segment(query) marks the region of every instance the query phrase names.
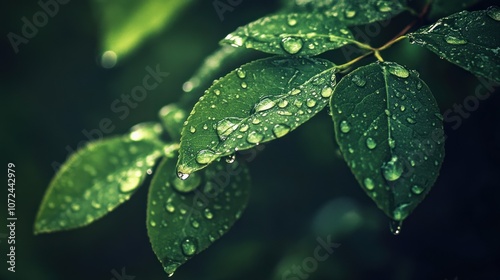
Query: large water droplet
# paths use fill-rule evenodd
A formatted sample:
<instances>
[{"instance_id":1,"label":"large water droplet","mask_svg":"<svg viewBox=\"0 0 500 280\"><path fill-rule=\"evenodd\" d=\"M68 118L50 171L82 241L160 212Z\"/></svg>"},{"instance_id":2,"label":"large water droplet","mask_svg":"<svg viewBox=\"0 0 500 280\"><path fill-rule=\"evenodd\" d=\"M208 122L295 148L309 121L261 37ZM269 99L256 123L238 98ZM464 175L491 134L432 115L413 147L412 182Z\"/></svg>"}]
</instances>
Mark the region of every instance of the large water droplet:
<instances>
[{"instance_id":1,"label":"large water droplet","mask_svg":"<svg viewBox=\"0 0 500 280\"><path fill-rule=\"evenodd\" d=\"M402 204L400 205L394 209L393 213L393 217L395 221L403 221L409 214L409 212L405 209L411 204Z\"/></svg>"},{"instance_id":2,"label":"large water droplet","mask_svg":"<svg viewBox=\"0 0 500 280\"><path fill-rule=\"evenodd\" d=\"M390 5L387 1L378 1L376 4L379 11L385 13L392 11L392 9Z\"/></svg>"},{"instance_id":3,"label":"large water droplet","mask_svg":"<svg viewBox=\"0 0 500 280\"><path fill-rule=\"evenodd\" d=\"M390 65L388 68L389 73L401 78L408 78L410 74L408 70L401 66L397 65Z\"/></svg>"},{"instance_id":4,"label":"large water droplet","mask_svg":"<svg viewBox=\"0 0 500 280\"><path fill-rule=\"evenodd\" d=\"M195 254L197 250L197 243L195 239L193 238L188 238L190 237L186 238L181 242L181 246L183 254L187 256L191 256Z\"/></svg>"},{"instance_id":5,"label":"large water droplet","mask_svg":"<svg viewBox=\"0 0 500 280\"><path fill-rule=\"evenodd\" d=\"M354 10L346 10L345 13L345 17L348 18L352 18L356 16L356 11Z\"/></svg>"},{"instance_id":6,"label":"large water droplet","mask_svg":"<svg viewBox=\"0 0 500 280\"><path fill-rule=\"evenodd\" d=\"M127 180L122 181L119 187L119 190L123 193L128 193L133 191L139 187L141 178L140 175L140 174L133 175L129 173L127 173L128 178L125 179Z\"/></svg>"},{"instance_id":7,"label":"large water droplet","mask_svg":"<svg viewBox=\"0 0 500 280\"><path fill-rule=\"evenodd\" d=\"M467 42L466 40L455 37L453 36L447 35L444 37L445 41L449 44L456 45L462 45L467 44Z\"/></svg>"},{"instance_id":8,"label":"large water droplet","mask_svg":"<svg viewBox=\"0 0 500 280\"><path fill-rule=\"evenodd\" d=\"M274 135L278 138L282 137L289 133L289 131L292 129L287 125L282 124L278 124L273 127L273 131Z\"/></svg>"},{"instance_id":9,"label":"large water droplet","mask_svg":"<svg viewBox=\"0 0 500 280\"><path fill-rule=\"evenodd\" d=\"M170 213L174 213L175 211L175 207L172 203L168 202L167 202L165 206L166 211Z\"/></svg>"},{"instance_id":10,"label":"large water droplet","mask_svg":"<svg viewBox=\"0 0 500 280\"><path fill-rule=\"evenodd\" d=\"M306 102L307 107L311 108L315 106L316 104L316 100L312 99L308 99Z\"/></svg>"},{"instance_id":11,"label":"large water droplet","mask_svg":"<svg viewBox=\"0 0 500 280\"><path fill-rule=\"evenodd\" d=\"M488 16L493 19L497 21L500 21L500 8L498 7L493 6L489 8L488 7L487 14Z\"/></svg>"},{"instance_id":12,"label":"large water droplet","mask_svg":"<svg viewBox=\"0 0 500 280\"><path fill-rule=\"evenodd\" d=\"M259 112L271 109L272 108L276 105L276 103L275 101L267 97L262 99L254 106L254 111L257 112Z\"/></svg>"},{"instance_id":13,"label":"large water droplet","mask_svg":"<svg viewBox=\"0 0 500 280\"><path fill-rule=\"evenodd\" d=\"M345 120L340 123L340 128L341 132L346 133L348 133L351 129L351 128L347 121L346 122Z\"/></svg>"},{"instance_id":14,"label":"large water droplet","mask_svg":"<svg viewBox=\"0 0 500 280\"><path fill-rule=\"evenodd\" d=\"M370 137L369 136L366 140L366 144L369 149L375 149L377 145L374 139Z\"/></svg>"},{"instance_id":15,"label":"large water droplet","mask_svg":"<svg viewBox=\"0 0 500 280\"><path fill-rule=\"evenodd\" d=\"M163 262L164 264L164 270L168 277L172 277L177 269L180 265L179 263L171 261L172 260L168 259Z\"/></svg>"},{"instance_id":16,"label":"large water droplet","mask_svg":"<svg viewBox=\"0 0 500 280\"><path fill-rule=\"evenodd\" d=\"M302 48L303 46L303 42L301 38L287 37L283 39L281 43L283 48L287 53L291 54L295 54L299 52Z\"/></svg>"},{"instance_id":17,"label":"large water droplet","mask_svg":"<svg viewBox=\"0 0 500 280\"><path fill-rule=\"evenodd\" d=\"M243 69L239 68L238 68L236 72L238 77L242 79L246 77L246 73Z\"/></svg>"},{"instance_id":18,"label":"large water droplet","mask_svg":"<svg viewBox=\"0 0 500 280\"><path fill-rule=\"evenodd\" d=\"M196 162L200 164L207 164L211 162L216 159L217 159L217 155L213 151L209 150L203 150L199 151L196 157Z\"/></svg>"},{"instance_id":19,"label":"large water droplet","mask_svg":"<svg viewBox=\"0 0 500 280\"><path fill-rule=\"evenodd\" d=\"M411 191L415 194L418 195L424 192L425 189L422 187L418 185L414 185L411 187Z\"/></svg>"},{"instance_id":20,"label":"large water droplet","mask_svg":"<svg viewBox=\"0 0 500 280\"><path fill-rule=\"evenodd\" d=\"M185 180L191 175L186 173L180 172L177 173L178 178L182 180Z\"/></svg>"},{"instance_id":21,"label":"large water droplet","mask_svg":"<svg viewBox=\"0 0 500 280\"><path fill-rule=\"evenodd\" d=\"M370 178L365 178L364 183L365 187L369 190L373 190L375 186L373 180Z\"/></svg>"},{"instance_id":22,"label":"large water droplet","mask_svg":"<svg viewBox=\"0 0 500 280\"><path fill-rule=\"evenodd\" d=\"M229 117L231 118L225 118L218 122L216 126L216 130L219 137L222 141L226 140L228 136L234 132L238 127L242 119L233 117Z\"/></svg>"},{"instance_id":23,"label":"large water droplet","mask_svg":"<svg viewBox=\"0 0 500 280\"><path fill-rule=\"evenodd\" d=\"M359 87L364 87L366 84L367 83L365 79L357 75L354 75L352 78L352 82Z\"/></svg>"},{"instance_id":24,"label":"large water droplet","mask_svg":"<svg viewBox=\"0 0 500 280\"><path fill-rule=\"evenodd\" d=\"M205 218L209 219L213 219L213 214L209 208L205 208L204 210L204 214Z\"/></svg>"},{"instance_id":25,"label":"large water droplet","mask_svg":"<svg viewBox=\"0 0 500 280\"><path fill-rule=\"evenodd\" d=\"M292 27L296 25L297 24L297 20L295 15L293 14L289 14L287 20L288 25Z\"/></svg>"},{"instance_id":26,"label":"large water droplet","mask_svg":"<svg viewBox=\"0 0 500 280\"><path fill-rule=\"evenodd\" d=\"M321 96L325 98L329 98L332 94L333 93L333 89L330 87L325 87L321 92Z\"/></svg>"},{"instance_id":27,"label":"large water droplet","mask_svg":"<svg viewBox=\"0 0 500 280\"><path fill-rule=\"evenodd\" d=\"M396 142L393 138L389 138L388 140L388 144L391 149L394 149L396 146Z\"/></svg>"},{"instance_id":28,"label":"large water droplet","mask_svg":"<svg viewBox=\"0 0 500 280\"><path fill-rule=\"evenodd\" d=\"M193 175L188 178L184 180L182 180L179 178L174 178L173 182L172 182L174 187L177 191L187 193L185 192L190 192L196 189L200 184L202 180L201 181L201 176L196 173L193 174Z\"/></svg>"},{"instance_id":29,"label":"large water droplet","mask_svg":"<svg viewBox=\"0 0 500 280\"><path fill-rule=\"evenodd\" d=\"M382 165L382 170L384 178L388 181L394 181L398 180L401 176L403 172L403 166L401 162L398 158L397 156L393 156L390 161L387 162Z\"/></svg>"},{"instance_id":30,"label":"large water droplet","mask_svg":"<svg viewBox=\"0 0 500 280\"><path fill-rule=\"evenodd\" d=\"M263 140L264 136L261 134L257 132L253 131L254 132L250 132L247 137L247 141L252 144L258 144Z\"/></svg>"},{"instance_id":31,"label":"large water droplet","mask_svg":"<svg viewBox=\"0 0 500 280\"><path fill-rule=\"evenodd\" d=\"M409 117L406 119L409 124L416 124L416 120L412 118Z\"/></svg>"},{"instance_id":32,"label":"large water droplet","mask_svg":"<svg viewBox=\"0 0 500 280\"><path fill-rule=\"evenodd\" d=\"M390 225L390 231L395 235L399 235L401 233L402 227L402 221L397 221L391 220Z\"/></svg>"},{"instance_id":33,"label":"large water droplet","mask_svg":"<svg viewBox=\"0 0 500 280\"><path fill-rule=\"evenodd\" d=\"M246 39L245 39L241 37L236 35L228 34L225 38L225 40L228 40L230 42L231 46L235 47L239 47L243 46L244 43Z\"/></svg>"}]
</instances>

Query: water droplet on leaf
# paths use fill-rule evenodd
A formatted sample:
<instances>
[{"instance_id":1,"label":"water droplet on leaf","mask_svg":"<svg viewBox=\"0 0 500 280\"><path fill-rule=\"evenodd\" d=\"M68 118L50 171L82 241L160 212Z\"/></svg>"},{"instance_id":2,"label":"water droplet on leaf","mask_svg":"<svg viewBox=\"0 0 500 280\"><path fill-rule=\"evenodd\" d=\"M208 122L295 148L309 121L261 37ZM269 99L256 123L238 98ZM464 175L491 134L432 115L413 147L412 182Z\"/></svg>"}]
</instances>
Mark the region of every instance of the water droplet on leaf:
<instances>
[{"instance_id":1,"label":"water droplet on leaf","mask_svg":"<svg viewBox=\"0 0 500 280\"><path fill-rule=\"evenodd\" d=\"M375 186L373 180L370 178L366 178L364 181L364 183L365 187L369 190L373 190Z\"/></svg>"},{"instance_id":2,"label":"water droplet on leaf","mask_svg":"<svg viewBox=\"0 0 500 280\"><path fill-rule=\"evenodd\" d=\"M401 162L398 158L397 156L393 156L390 161L387 162L382 165L382 170L384 178L388 181L394 181L398 180L401 176L403 172L403 166Z\"/></svg>"},{"instance_id":3,"label":"water droplet on leaf","mask_svg":"<svg viewBox=\"0 0 500 280\"><path fill-rule=\"evenodd\" d=\"M375 149L377 145L374 139L370 137L369 136L366 140L366 144L369 149Z\"/></svg>"},{"instance_id":4,"label":"water droplet on leaf","mask_svg":"<svg viewBox=\"0 0 500 280\"><path fill-rule=\"evenodd\" d=\"M202 150L200 151L199 151L196 157L196 162L200 164L207 164L211 162L217 158L217 156L213 151L209 150Z\"/></svg>"},{"instance_id":5,"label":"water droplet on leaf","mask_svg":"<svg viewBox=\"0 0 500 280\"><path fill-rule=\"evenodd\" d=\"M292 129L288 126L283 124L278 124L273 127L273 131L274 135L278 138L282 137L289 133L289 131Z\"/></svg>"},{"instance_id":6,"label":"water droplet on leaf","mask_svg":"<svg viewBox=\"0 0 500 280\"><path fill-rule=\"evenodd\" d=\"M348 133L351 129L351 128L347 121L346 122L345 120L340 123L340 128L341 132L346 133Z\"/></svg>"},{"instance_id":7,"label":"water droplet on leaf","mask_svg":"<svg viewBox=\"0 0 500 280\"><path fill-rule=\"evenodd\" d=\"M446 35L444 38L447 43L449 44L458 45L462 45L467 44L467 41L463 39L458 38L450 35Z\"/></svg>"},{"instance_id":8,"label":"water droplet on leaf","mask_svg":"<svg viewBox=\"0 0 500 280\"><path fill-rule=\"evenodd\" d=\"M263 140L264 136L261 134L257 132L253 131L254 132L249 133L247 137L247 141L252 144L257 144L261 142Z\"/></svg>"},{"instance_id":9,"label":"water droplet on leaf","mask_svg":"<svg viewBox=\"0 0 500 280\"><path fill-rule=\"evenodd\" d=\"M389 73L401 78L408 78L410 74L408 70L401 66L397 65L390 65L388 68Z\"/></svg>"},{"instance_id":10,"label":"water droplet on leaf","mask_svg":"<svg viewBox=\"0 0 500 280\"><path fill-rule=\"evenodd\" d=\"M295 54L299 52L301 50L303 46L303 42L301 38L287 37L283 39L281 43L284 50L290 54Z\"/></svg>"},{"instance_id":11,"label":"water droplet on leaf","mask_svg":"<svg viewBox=\"0 0 500 280\"><path fill-rule=\"evenodd\" d=\"M363 78L357 75L354 75L352 79L352 82L359 87L364 87L366 84L366 80Z\"/></svg>"},{"instance_id":12,"label":"water droplet on leaf","mask_svg":"<svg viewBox=\"0 0 500 280\"><path fill-rule=\"evenodd\" d=\"M391 220L390 225L390 231L395 235L399 235L401 233L402 227L402 221L397 221Z\"/></svg>"},{"instance_id":13,"label":"water droplet on leaf","mask_svg":"<svg viewBox=\"0 0 500 280\"><path fill-rule=\"evenodd\" d=\"M276 103L275 101L271 99L266 97L261 100L254 106L254 110L255 112L259 112L271 109L272 108L276 105Z\"/></svg>"}]
</instances>

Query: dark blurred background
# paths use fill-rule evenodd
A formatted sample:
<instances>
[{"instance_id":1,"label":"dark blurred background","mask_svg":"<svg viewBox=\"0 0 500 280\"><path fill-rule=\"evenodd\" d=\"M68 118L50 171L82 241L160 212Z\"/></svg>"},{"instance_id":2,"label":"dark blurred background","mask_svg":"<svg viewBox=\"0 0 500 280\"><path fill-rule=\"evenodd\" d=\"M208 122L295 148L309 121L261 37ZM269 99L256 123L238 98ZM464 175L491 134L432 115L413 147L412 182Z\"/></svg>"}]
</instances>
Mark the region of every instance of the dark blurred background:
<instances>
[{"instance_id":1,"label":"dark blurred background","mask_svg":"<svg viewBox=\"0 0 500 280\"><path fill-rule=\"evenodd\" d=\"M218 41L234 29L280 8L279 1L193 1L178 6L179 1L144 1L154 3L146 8L135 2L116 5L116 1L72 1L59 5L59 11L26 43L20 44L16 55L7 35L11 32L21 35L24 16L30 20L41 8L37 1L4 1L2 9L1 82L1 163L15 162L17 182L16 273L7 272L6 226L0 226L0 279L117 279L112 270L121 275L122 268L136 279L165 279L166 275L151 249L145 227L147 186L143 186L128 202L94 224L78 230L34 236L32 229L36 213L44 193L54 173L54 163L63 163L70 151L88 139L81 131L98 128L101 119L110 118L116 127L110 135L124 133L135 124L146 121L156 121L160 107L180 99L183 84L207 56L217 48ZM425 50L404 41L383 52L385 60L393 60L419 71L433 92L443 113L469 101L464 108L472 108L472 97L478 87L490 96L461 118L462 123L455 129L456 122L446 122L446 157L439 178L430 194L404 223L401 234L395 237L389 229L389 221L361 189L338 153L331 120L326 110L285 138L265 145L265 149L250 165L253 183L251 200L245 213L226 236L179 268L172 279L307 279L487 279L500 279L500 211L498 205L500 197L500 99L497 89L484 87L476 77ZM171 74L122 120L110 108L111 103L143 81L146 66L157 66ZM286 277L285 272L312 256L320 238L326 240L328 236L340 246L310 273ZM408 13L403 13L382 29L381 38L370 41L375 46L381 45L412 20ZM103 67L102 54L110 46L116 46L118 61L111 69ZM219 16L213 2L239 3ZM338 63L345 63L342 52L330 52L322 56ZM5 221L7 191L3 190L0 220ZM470 9L482 9L498 1L480 2ZM129 39L107 39L121 32ZM127 9L143 14L135 17L127 15ZM229 64L218 76L238 66ZM104 66L113 66L112 57L104 62ZM167 5L172 5L171 12L162 12ZM128 23L129 29L118 29Z\"/></svg>"}]
</instances>

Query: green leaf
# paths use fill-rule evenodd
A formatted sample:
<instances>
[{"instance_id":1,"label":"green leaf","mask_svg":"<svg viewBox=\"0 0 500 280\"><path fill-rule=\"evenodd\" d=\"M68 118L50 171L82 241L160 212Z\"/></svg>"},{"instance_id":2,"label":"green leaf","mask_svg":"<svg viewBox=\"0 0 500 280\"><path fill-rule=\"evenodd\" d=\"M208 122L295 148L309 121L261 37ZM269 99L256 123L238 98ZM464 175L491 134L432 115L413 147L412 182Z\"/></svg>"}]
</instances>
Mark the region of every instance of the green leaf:
<instances>
[{"instance_id":1,"label":"green leaf","mask_svg":"<svg viewBox=\"0 0 500 280\"><path fill-rule=\"evenodd\" d=\"M183 122L187 119L187 112L177 105L178 104L173 103L165 106L159 111L159 116L162 122L163 126L166 130L171 139L175 141L179 141L180 139Z\"/></svg>"},{"instance_id":2,"label":"green leaf","mask_svg":"<svg viewBox=\"0 0 500 280\"><path fill-rule=\"evenodd\" d=\"M464 11L439 20L431 26L422 28L408 35L410 42L427 48L441 57L475 74L500 83L500 31L500 7L491 7L487 10L478 11L472 12Z\"/></svg>"},{"instance_id":3,"label":"green leaf","mask_svg":"<svg viewBox=\"0 0 500 280\"><path fill-rule=\"evenodd\" d=\"M431 5L430 12L428 17L431 19L436 19L461 11L470 7L482 1L480 0L434 0Z\"/></svg>"},{"instance_id":4,"label":"green leaf","mask_svg":"<svg viewBox=\"0 0 500 280\"><path fill-rule=\"evenodd\" d=\"M212 82L219 71L229 63L245 55L245 49L241 48L236 48L226 45L221 47L207 57L202 64L191 78L183 84L183 90L186 92L191 92L199 88Z\"/></svg>"},{"instance_id":5,"label":"green leaf","mask_svg":"<svg viewBox=\"0 0 500 280\"><path fill-rule=\"evenodd\" d=\"M229 44L235 47L244 47L272 54L289 55L317 55L329 50L339 48L350 43L356 43L353 36L343 23L333 18L326 18L320 14L297 14L293 13L291 14L281 14L265 17L244 26L240 27L235 31L226 36L221 42L221 44Z\"/></svg>"},{"instance_id":6,"label":"green leaf","mask_svg":"<svg viewBox=\"0 0 500 280\"><path fill-rule=\"evenodd\" d=\"M338 19L348 26L366 24L378 21L387 20L402 12L406 9L406 0L292 0L287 9L288 11L299 12L310 12L323 13L329 17Z\"/></svg>"},{"instance_id":7,"label":"green leaf","mask_svg":"<svg viewBox=\"0 0 500 280\"><path fill-rule=\"evenodd\" d=\"M148 233L153 250L162 264L166 273L171 276L177 268L195 255L206 249L216 240L226 233L229 229L240 217L248 202L250 187L250 181L248 169L236 161L230 164L219 162L213 164L202 172L196 173L183 181L178 178L175 171L175 160L166 157L161 163L152 181L149 193L147 211L147 225Z\"/></svg>"},{"instance_id":8,"label":"green leaf","mask_svg":"<svg viewBox=\"0 0 500 280\"><path fill-rule=\"evenodd\" d=\"M444 135L441 116L435 100L427 85L419 78L417 71L411 71L395 63L387 62L383 63L375 63L356 69L340 81L334 91L330 106L335 126L336 138L346 162L365 191L388 216L397 221L403 221L426 196L437 178L444 155Z\"/></svg>"},{"instance_id":9,"label":"green leaf","mask_svg":"<svg viewBox=\"0 0 500 280\"><path fill-rule=\"evenodd\" d=\"M128 200L141 184L157 160L162 154L163 145L156 137L159 125L144 124L136 127L129 135L105 139L90 143L72 155L62 166L51 182L39 210L35 223L34 229L36 234L76 228L87 225L109 213L119 205Z\"/></svg>"},{"instance_id":10,"label":"green leaf","mask_svg":"<svg viewBox=\"0 0 500 280\"><path fill-rule=\"evenodd\" d=\"M270 141L285 135L309 119L325 107L332 92L332 87L335 83L335 66L331 62L317 59L291 59L275 57L255 61L249 63L230 73L213 84L200 99L193 109L183 129L177 167L181 177L200 169L220 157L233 154L237 151L251 148L261 143Z\"/></svg>"},{"instance_id":11,"label":"green leaf","mask_svg":"<svg viewBox=\"0 0 500 280\"><path fill-rule=\"evenodd\" d=\"M142 43L144 39L151 35L160 31L176 18L186 6L194 1L192 0L179 1L175 0L154 0L132 1L125 4L120 0L94 0L94 5L100 20L101 39L102 51L113 51L119 58L129 53Z\"/></svg>"}]
</instances>

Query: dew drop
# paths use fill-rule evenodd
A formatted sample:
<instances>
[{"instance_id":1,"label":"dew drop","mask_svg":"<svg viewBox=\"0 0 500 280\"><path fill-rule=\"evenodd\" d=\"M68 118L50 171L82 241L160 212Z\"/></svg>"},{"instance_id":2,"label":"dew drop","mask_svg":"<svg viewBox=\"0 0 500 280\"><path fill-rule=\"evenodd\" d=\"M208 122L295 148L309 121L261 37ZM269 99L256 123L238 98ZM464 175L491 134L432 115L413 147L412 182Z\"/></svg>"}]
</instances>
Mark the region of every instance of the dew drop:
<instances>
[{"instance_id":1,"label":"dew drop","mask_svg":"<svg viewBox=\"0 0 500 280\"><path fill-rule=\"evenodd\" d=\"M290 94L290 95L294 96L292 95L297 95L297 94L301 93L301 89L293 89Z\"/></svg>"},{"instance_id":2,"label":"dew drop","mask_svg":"<svg viewBox=\"0 0 500 280\"><path fill-rule=\"evenodd\" d=\"M210 219L208 220L213 219L213 214L210 210L209 208L205 208L204 213L205 218Z\"/></svg>"},{"instance_id":3,"label":"dew drop","mask_svg":"<svg viewBox=\"0 0 500 280\"><path fill-rule=\"evenodd\" d=\"M408 78L410 74L408 70L401 66L397 65L390 65L388 68L389 73L390 73L400 78Z\"/></svg>"},{"instance_id":4,"label":"dew drop","mask_svg":"<svg viewBox=\"0 0 500 280\"><path fill-rule=\"evenodd\" d=\"M370 137L369 136L366 140L366 144L367 146L370 150L375 149L377 145L374 139Z\"/></svg>"},{"instance_id":5,"label":"dew drop","mask_svg":"<svg viewBox=\"0 0 500 280\"><path fill-rule=\"evenodd\" d=\"M402 227L402 221L397 221L391 220L390 225L390 231L391 231L393 235L399 235L401 233Z\"/></svg>"},{"instance_id":6,"label":"dew drop","mask_svg":"<svg viewBox=\"0 0 500 280\"><path fill-rule=\"evenodd\" d=\"M167 202L165 206L166 211L170 213L174 213L175 211L175 206L169 202Z\"/></svg>"},{"instance_id":7,"label":"dew drop","mask_svg":"<svg viewBox=\"0 0 500 280\"><path fill-rule=\"evenodd\" d=\"M71 209L76 212L77 211L79 211L81 207L80 206L79 204L74 203L71 205Z\"/></svg>"},{"instance_id":8,"label":"dew drop","mask_svg":"<svg viewBox=\"0 0 500 280\"><path fill-rule=\"evenodd\" d=\"M156 225L157 225L155 221L150 221L150 226L152 227L156 227Z\"/></svg>"},{"instance_id":9,"label":"dew drop","mask_svg":"<svg viewBox=\"0 0 500 280\"><path fill-rule=\"evenodd\" d=\"M198 221L196 220L192 220L191 223L192 227L195 228L199 228L200 225Z\"/></svg>"},{"instance_id":10,"label":"dew drop","mask_svg":"<svg viewBox=\"0 0 500 280\"><path fill-rule=\"evenodd\" d=\"M332 94L333 93L333 89L330 87L325 87L321 92L321 96L325 98L329 98Z\"/></svg>"},{"instance_id":11,"label":"dew drop","mask_svg":"<svg viewBox=\"0 0 500 280\"><path fill-rule=\"evenodd\" d=\"M366 84L366 80L363 78L357 75L354 75L352 79L352 81L356 86L360 87L364 87Z\"/></svg>"},{"instance_id":12,"label":"dew drop","mask_svg":"<svg viewBox=\"0 0 500 280\"><path fill-rule=\"evenodd\" d=\"M200 185L201 181L201 176L196 173L193 174L193 175L188 178L184 180L182 180L178 178L174 178L173 182L172 182L174 187L177 191L185 193L190 192L194 190Z\"/></svg>"},{"instance_id":13,"label":"dew drop","mask_svg":"<svg viewBox=\"0 0 500 280\"><path fill-rule=\"evenodd\" d=\"M177 269L180 265L180 264L172 262L173 261L168 260L163 263L167 264L164 266L164 270L168 277L172 277Z\"/></svg>"},{"instance_id":14,"label":"dew drop","mask_svg":"<svg viewBox=\"0 0 500 280\"><path fill-rule=\"evenodd\" d=\"M396 146L396 141L394 139L390 138L388 140L388 144L391 149L394 149Z\"/></svg>"},{"instance_id":15,"label":"dew drop","mask_svg":"<svg viewBox=\"0 0 500 280\"><path fill-rule=\"evenodd\" d=\"M239 130L240 132L244 132L248 131L249 127L249 125L245 124L244 125L243 124Z\"/></svg>"},{"instance_id":16,"label":"dew drop","mask_svg":"<svg viewBox=\"0 0 500 280\"><path fill-rule=\"evenodd\" d=\"M193 126L190 127L190 132L193 133L195 133L196 132L196 128Z\"/></svg>"},{"instance_id":17,"label":"dew drop","mask_svg":"<svg viewBox=\"0 0 500 280\"><path fill-rule=\"evenodd\" d=\"M462 45L467 44L467 41L463 39L458 38L450 35L446 35L444 38L445 40L448 44L457 45Z\"/></svg>"},{"instance_id":18,"label":"dew drop","mask_svg":"<svg viewBox=\"0 0 500 280\"><path fill-rule=\"evenodd\" d=\"M182 180L185 180L191 175L186 173L180 172L177 173L178 178Z\"/></svg>"},{"instance_id":19,"label":"dew drop","mask_svg":"<svg viewBox=\"0 0 500 280\"><path fill-rule=\"evenodd\" d=\"M297 20L293 14L289 14L291 15L288 15L288 17L287 21L288 25L292 27L296 25L297 24Z\"/></svg>"},{"instance_id":20,"label":"dew drop","mask_svg":"<svg viewBox=\"0 0 500 280\"><path fill-rule=\"evenodd\" d=\"M345 120L340 123L340 128L341 132L346 133L348 133L351 129L351 128L347 121L346 122Z\"/></svg>"},{"instance_id":21,"label":"dew drop","mask_svg":"<svg viewBox=\"0 0 500 280\"><path fill-rule=\"evenodd\" d=\"M416 122L416 120L412 118L409 117L405 120L410 124L415 124Z\"/></svg>"},{"instance_id":22,"label":"dew drop","mask_svg":"<svg viewBox=\"0 0 500 280\"><path fill-rule=\"evenodd\" d=\"M418 195L422 193L424 192L422 191L426 190L422 187L418 185L414 185L411 187L411 191L415 194Z\"/></svg>"},{"instance_id":23,"label":"dew drop","mask_svg":"<svg viewBox=\"0 0 500 280\"><path fill-rule=\"evenodd\" d=\"M228 40L233 47L240 47L244 45L245 39L241 37L236 35L228 34L225 38L225 40Z\"/></svg>"},{"instance_id":24,"label":"dew drop","mask_svg":"<svg viewBox=\"0 0 500 280\"><path fill-rule=\"evenodd\" d=\"M356 16L356 11L354 10L346 10L345 13L345 17L348 18L352 18Z\"/></svg>"},{"instance_id":25,"label":"dew drop","mask_svg":"<svg viewBox=\"0 0 500 280\"><path fill-rule=\"evenodd\" d=\"M499 21L500 21L500 8L498 7L493 6L487 9L487 15L494 20Z\"/></svg>"},{"instance_id":26,"label":"dew drop","mask_svg":"<svg viewBox=\"0 0 500 280\"><path fill-rule=\"evenodd\" d=\"M225 118L218 122L216 126L216 130L219 137L222 141L226 140L229 135L231 134L238 128L239 124L242 120L243 119L231 117L229 118Z\"/></svg>"},{"instance_id":27,"label":"dew drop","mask_svg":"<svg viewBox=\"0 0 500 280\"><path fill-rule=\"evenodd\" d=\"M254 110L255 112L259 112L271 109L272 108L276 105L276 103L275 101L271 99L266 97L261 100L254 106Z\"/></svg>"},{"instance_id":28,"label":"dew drop","mask_svg":"<svg viewBox=\"0 0 500 280\"><path fill-rule=\"evenodd\" d=\"M196 157L196 162L200 164L207 164L211 162L217 158L217 156L213 151L209 150L202 150L200 151L199 151Z\"/></svg>"},{"instance_id":29,"label":"dew drop","mask_svg":"<svg viewBox=\"0 0 500 280\"><path fill-rule=\"evenodd\" d=\"M283 48L287 53L291 54L295 54L299 52L302 48L303 47L303 43L302 39L298 38L291 37L287 37L283 39L281 43Z\"/></svg>"},{"instance_id":30,"label":"dew drop","mask_svg":"<svg viewBox=\"0 0 500 280\"><path fill-rule=\"evenodd\" d=\"M389 2L388 4L387 1L378 1L376 5L377 5L379 11L385 13L390 12L392 11L392 7L391 9Z\"/></svg>"},{"instance_id":31,"label":"dew drop","mask_svg":"<svg viewBox=\"0 0 500 280\"><path fill-rule=\"evenodd\" d=\"M247 137L247 141L252 144L258 144L263 140L264 136L261 134L257 132L253 131L254 132L250 132Z\"/></svg>"},{"instance_id":32,"label":"dew drop","mask_svg":"<svg viewBox=\"0 0 500 280\"><path fill-rule=\"evenodd\" d=\"M288 105L288 101L284 99L283 99L279 101L278 106L278 107L283 108L284 108Z\"/></svg>"},{"instance_id":33,"label":"dew drop","mask_svg":"<svg viewBox=\"0 0 500 280\"><path fill-rule=\"evenodd\" d=\"M388 181L394 181L398 180L401 176L403 172L403 166L401 162L402 161L399 161L397 156L393 156L390 161L386 162L382 165L382 171L384 178Z\"/></svg>"},{"instance_id":34,"label":"dew drop","mask_svg":"<svg viewBox=\"0 0 500 280\"><path fill-rule=\"evenodd\" d=\"M191 256L195 254L197 250L197 245L196 241L192 238L188 238L190 237L186 238L181 242L181 246L183 254L187 256Z\"/></svg>"},{"instance_id":35,"label":"dew drop","mask_svg":"<svg viewBox=\"0 0 500 280\"><path fill-rule=\"evenodd\" d=\"M365 178L364 183L365 187L369 190L373 190L375 186L373 180L370 178Z\"/></svg>"},{"instance_id":36,"label":"dew drop","mask_svg":"<svg viewBox=\"0 0 500 280\"><path fill-rule=\"evenodd\" d=\"M274 135L278 138L282 137L289 133L291 129L288 125L280 124L278 124L273 127L273 131Z\"/></svg>"},{"instance_id":37,"label":"dew drop","mask_svg":"<svg viewBox=\"0 0 500 280\"><path fill-rule=\"evenodd\" d=\"M247 83L246 82L242 82L241 85L242 88L245 89L248 87Z\"/></svg>"},{"instance_id":38,"label":"dew drop","mask_svg":"<svg viewBox=\"0 0 500 280\"><path fill-rule=\"evenodd\" d=\"M306 102L307 107L311 108L315 106L316 105L316 101L313 99L308 99Z\"/></svg>"},{"instance_id":39,"label":"dew drop","mask_svg":"<svg viewBox=\"0 0 500 280\"><path fill-rule=\"evenodd\" d=\"M234 154L227 156L225 160L226 162L226 163L230 164L234 163L236 159L236 155Z\"/></svg>"},{"instance_id":40,"label":"dew drop","mask_svg":"<svg viewBox=\"0 0 500 280\"><path fill-rule=\"evenodd\" d=\"M238 77L242 79L244 79L246 76L246 72L240 68L238 68L236 72Z\"/></svg>"}]
</instances>

